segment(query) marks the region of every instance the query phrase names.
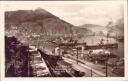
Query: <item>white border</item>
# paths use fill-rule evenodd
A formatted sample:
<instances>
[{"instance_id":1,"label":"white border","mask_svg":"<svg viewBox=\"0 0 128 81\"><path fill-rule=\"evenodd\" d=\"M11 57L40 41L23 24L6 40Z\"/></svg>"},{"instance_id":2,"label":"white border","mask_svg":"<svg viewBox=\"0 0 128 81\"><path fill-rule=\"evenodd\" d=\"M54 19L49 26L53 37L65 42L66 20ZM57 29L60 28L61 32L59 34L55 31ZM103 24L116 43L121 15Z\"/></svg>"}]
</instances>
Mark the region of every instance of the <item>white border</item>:
<instances>
[{"instance_id":1,"label":"white border","mask_svg":"<svg viewBox=\"0 0 128 81\"><path fill-rule=\"evenodd\" d=\"M128 80L128 68L127 70L128 66L128 46L127 48L128 44L128 34L127 36L128 32L127 17L127 0L124 0L124 27L125 41L124 45L125 47L124 51L125 55L124 54L125 60L125 77L117 77L119 78L115 77L96 77L90 78L92 77L78 78L59 78L61 77L54 78L56 77L50 78L52 77L48 78L47 77L45 78L46 77L40 78L41 77L37 78L35 77L25 78L21 77L11 78L5 78L4 75L5 74L4 71L4 66L5 68L4 63L4 5L5 3L9 3L13 5L14 3L23 4L40 4L40 2L43 2L41 1L1 1L0 4L0 36L1 34L0 41L0 52L1 56L0 54L1 70L1 80L4 81L11 81L9 80L16 81L24 81L28 80L33 81L37 80L40 81L81 81L85 80L92 81L110 81L108 80L115 81L124 81ZM54 3L59 4L78 4L76 3L82 4L82 3L87 1L42 1L45 2L46 4L51 2L52 5ZM90 1L93 2L95 1Z\"/></svg>"}]
</instances>

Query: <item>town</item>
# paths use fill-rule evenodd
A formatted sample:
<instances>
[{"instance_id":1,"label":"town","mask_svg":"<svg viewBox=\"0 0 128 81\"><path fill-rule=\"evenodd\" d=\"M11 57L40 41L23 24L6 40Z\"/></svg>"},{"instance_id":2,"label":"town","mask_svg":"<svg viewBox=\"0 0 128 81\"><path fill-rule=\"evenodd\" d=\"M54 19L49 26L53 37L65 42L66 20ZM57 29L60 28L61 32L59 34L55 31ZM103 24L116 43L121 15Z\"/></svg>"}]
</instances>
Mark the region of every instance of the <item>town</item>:
<instances>
[{"instance_id":1,"label":"town","mask_svg":"<svg viewBox=\"0 0 128 81\"><path fill-rule=\"evenodd\" d=\"M109 48L113 49L117 49L118 47L118 43L108 44L103 44L102 42L103 38L100 42L102 44L96 45L88 45L85 43L78 43L77 40L70 39L68 38L66 42L62 43L57 43L55 40L53 43L55 47L51 52L43 47L37 46L25 46L23 43L19 42L17 38L13 37L6 37L6 41L8 45L6 48L6 50L8 50L6 54L12 54L6 56L7 67L6 68L7 75L5 76L19 76L32 77L36 76L41 77L83 77L102 77L115 76L113 77L123 76L123 70L122 66L124 65L124 60L121 58L115 55L107 49L109 49ZM15 72L13 74L9 74L13 72L11 71ZM25 68L26 70L26 71L24 70Z\"/></svg>"}]
</instances>

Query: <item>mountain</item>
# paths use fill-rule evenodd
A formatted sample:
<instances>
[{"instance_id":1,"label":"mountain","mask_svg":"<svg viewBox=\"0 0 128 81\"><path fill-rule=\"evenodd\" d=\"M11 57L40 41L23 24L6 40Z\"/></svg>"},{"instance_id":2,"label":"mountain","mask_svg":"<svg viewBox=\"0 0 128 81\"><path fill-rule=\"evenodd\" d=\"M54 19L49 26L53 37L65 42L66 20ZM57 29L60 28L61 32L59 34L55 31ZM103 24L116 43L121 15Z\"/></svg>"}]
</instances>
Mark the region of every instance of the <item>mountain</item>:
<instances>
[{"instance_id":1,"label":"mountain","mask_svg":"<svg viewBox=\"0 0 128 81\"><path fill-rule=\"evenodd\" d=\"M80 28L73 25L63 20L58 17L55 16L49 12L43 9L39 8L35 10L25 10L9 11L5 12L5 34L8 36L15 36L22 40L28 41L29 39L30 41L30 37L35 36L39 36L39 37L41 36L40 40L44 40L49 37L60 36L80 34L85 35L91 32L93 32L85 28Z\"/></svg>"},{"instance_id":2,"label":"mountain","mask_svg":"<svg viewBox=\"0 0 128 81\"><path fill-rule=\"evenodd\" d=\"M117 20L115 24L114 24L111 22L109 22L107 26L104 26L92 24L85 24L81 26L80 27L88 29L96 33L94 34L97 35L107 35L108 32L109 36L114 37L121 37L121 39L124 35L124 22L123 18L121 18Z\"/></svg>"},{"instance_id":3,"label":"mountain","mask_svg":"<svg viewBox=\"0 0 128 81\"><path fill-rule=\"evenodd\" d=\"M85 24L80 26L81 28L85 28L89 30L90 30L96 34L94 35L102 35L106 34L106 28L104 26L93 24Z\"/></svg>"},{"instance_id":4,"label":"mountain","mask_svg":"<svg viewBox=\"0 0 128 81\"><path fill-rule=\"evenodd\" d=\"M84 36L88 35L92 35L94 32L91 30L87 28L77 27L73 27L73 33L76 34L86 35ZM85 31L86 31L86 32L85 33Z\"/></svg>"},{"instance_id":5,"label":"mountain","mask_svg":"<svg viewBox=\"0 0 128 81\"><path fill-rule=\"evenodd\" d=\"M80 27L102 27L104 26L93 24L85 24Z\"/></svg>"},{"instance_id":6,"label":"mountain","mask_svg":"<svg viewBox=\"0 0 128 81\"><path fill-rule=\"evenodd\" d=\"M5 14L5 21L6 25L5 26L7 30L11 28L12 30L12 27L16 27L22 31L22 32L27 33L25 32L30 33L37 33L52 34L57 34L55 33L59 34L58 33L60 34L69 33L73 32L71 31L71 27L74 26L70 24L65 22L57 17L46 11L42 9L38 9L34 11L30 10L22 10L7 12Z\"/></svg>"}]
</instances>

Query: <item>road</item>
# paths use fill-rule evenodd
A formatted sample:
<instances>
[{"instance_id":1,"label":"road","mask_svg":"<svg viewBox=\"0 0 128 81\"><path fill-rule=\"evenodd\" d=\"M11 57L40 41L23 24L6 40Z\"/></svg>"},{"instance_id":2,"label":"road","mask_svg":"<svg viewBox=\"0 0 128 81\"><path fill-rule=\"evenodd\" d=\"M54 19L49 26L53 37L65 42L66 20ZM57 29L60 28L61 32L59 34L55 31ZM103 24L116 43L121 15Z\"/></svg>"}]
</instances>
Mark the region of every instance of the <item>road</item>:
<instances>
[{"instance_id":1,"label":"road","mask_svg":"<svg viewBox=\"0 0 128 81\"><path fill-rule=\"evenodd\" d=\"M79 62L76 66L77 67L78 65L78 68L80 64L81 66L85 67L90 70L90 69L94 69L92 70L101 76L106 76L106 70L104 65L97 64L91 63L93 62L84 61L80 59L79 60L78 58ZM111 72L112 68L108 66L107 65L108 70L107 71L109 77L118 77L118 76ZM70 56L70 58L63 57L64 59L68 59L68 62L72 62L71 61L75 64L78 62L76 62L76 58L72 56Z\"/></svg>"},{"instance_id":2,"label":"road","mask_svg":"<svg viewBox=\"0 0 128 81\"><path fill-rule=\"evenodd\" d=\"M81 63L78 63L77 65L76 61L73 60L68 58L63 57L63 60L73 65L72 66L72 67L80 71L85 73L85 77L92 77L90 76L95 77L99 77L106 76L104 74L99 72L95 73L93 73L97 71L93 69L92 69L89 67ZM91 69L92 71L92 76L91 73Z\"/></svg>"}]
</instances>

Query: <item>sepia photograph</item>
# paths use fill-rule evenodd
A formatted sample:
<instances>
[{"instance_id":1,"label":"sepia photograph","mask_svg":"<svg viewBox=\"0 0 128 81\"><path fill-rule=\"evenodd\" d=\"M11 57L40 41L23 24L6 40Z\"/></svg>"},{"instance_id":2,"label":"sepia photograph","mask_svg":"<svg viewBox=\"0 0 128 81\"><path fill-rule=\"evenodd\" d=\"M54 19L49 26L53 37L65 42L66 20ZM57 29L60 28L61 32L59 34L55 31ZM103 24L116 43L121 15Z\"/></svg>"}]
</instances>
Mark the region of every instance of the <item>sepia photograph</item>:
<instances>
[{"instance_id":1,"label":"sepia photograph","mask_svg":"<svg viewBox=\"0 0 128 81\"><path fill-rule=\"evenodd\" d=\"M90 77L125 77L125 48L125 37L125 33L124 8L124 1L83 1L75 2L71 1L69 2L65 1L61 2L52 2L48 1L40 2L36 2L32 4L24 1L23 3L17 2L4 2L4 39L5 45L4 47L5 51L3 59L4 59L4 74L3 74L5 78L14 77L55 77L85 77L83 78Z\"/></svg>"}]
</instances>

